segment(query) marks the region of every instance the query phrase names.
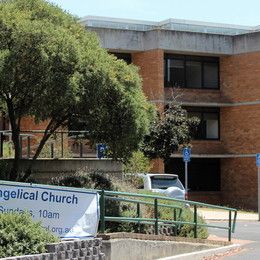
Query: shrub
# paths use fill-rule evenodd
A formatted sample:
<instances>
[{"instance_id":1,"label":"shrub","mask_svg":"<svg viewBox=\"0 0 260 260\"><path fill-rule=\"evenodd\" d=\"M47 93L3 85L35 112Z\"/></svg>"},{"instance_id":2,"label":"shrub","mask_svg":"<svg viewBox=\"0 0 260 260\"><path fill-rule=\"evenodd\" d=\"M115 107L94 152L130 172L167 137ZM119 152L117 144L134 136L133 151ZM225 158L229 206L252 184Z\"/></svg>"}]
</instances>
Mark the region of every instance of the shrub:
<instances>
[{"instance_id":1,"label":"shrub","mask_svg":"<svg viewBox=\"0 0 260 260\"><path fill-rule=\"evenodd\" d=\"M57 133L54 133L45 144L39 156L39 158L53 158L60 158L63 150L63 157L66 158L73 158L73 154L68 145L61 145L61 142L65 142L61 139L61 135ZM37 143L39 143L42 137L41 135L37 135L39 136L35 136L37 140ZM51 145L53 145L53 156L51 150L51 149Z\"/></svg>"},{"instance_id":2,"label":"shrub","mask_svg":"<svg viewBox=\"0 0 260 260\"><path fill-rule=\"evenodd\" d=\"M184 237L188 237L193 238L194 236L194 227L191 225L183 224L185 225L181 225L178 232L178 236ZM183 208L183 210L182 214L179 221L192 222L194 221L193 217L193 213L190 208ZM200 227L200 225L197 229L197 234L198 238L206 239L208 236L208 232L206 227ZM197 216L197 219L198 223L202 223L205 224L205 222L203 218L199 216Z\"/></svg>"},{"instance_id":3,"label":"shrub","mask_svg":"<svg viewBox=\"0 0 260 260\"><path fill-rule=\"evenodd\" d=\"M6 141L8 142L3 142L3 158L13 158L14 156L14 150L13 145L11 141Z\"/></svg>"},{"instance_id":4,"label":"shrub","mask_svg":"<svg viewBox=\"0 0 260 260\"><path fill-rule=\"evenodd\" d=\"M133 186L134 181L116 179L98 171L92 171L87 168L86 172L83 171L79 172L75 175L53 178L51 184L63 186L77 187L95 189L100 189L136 193L151 195L157 195L151 191L139 190ZM133 203L115 201L107 199L105 211L106 216L123 217L137 217L137 206ZM139 228L139 224L133 223L106 222L106 232L138 232ZM178 225L177 236L188 237L193 237L194 233L193 225ZM173 220L173 209L163 207L159 207L159 218L165 220ZM144 218L154 218L154 207L151 205L141 205L141 216ZM179 220L187 222L193 222L193 213L191 209L183 206L182 209L182 214ZM207 238L208 235L206 227L198 227L198 238ZM182 203L160 200L159 203L166 204L180 206L184 205ZM146 232L152 225L141 224L140 226L141 232ZM141 201L153 202L154 200L150 198L140 198ZM205 223L203 219L198 216L198 223ZM135 174L129 176L134 179Z\"/></svg>"},{"instance_id":5,"label":"shrub","mask_svg":"<svg viewBox=\"0 0 260 260\"><path fill-rule=\"evenodd\" d=\"M9 178L9 174L10 168L9 170L8 163L5 161L1 160L0 163L0 180L8 180Z\"/></svg>"},{"instance_id":6,"label":"shrub","mask_svg":"<svg viewBox=\"0 0 260 260\"><path fill-rule=\"evenodd\" d=\"M181 216L177 220L185 222L193 222L193 212L190 207L186 207L183 203L171 201L163 200L159 200L160 205L161 204L169 204L172 206L178 206L182 208L182 212ZM193 225L183 224L184 225L179 225L177 231L177 236L184 237L188 237L193 238L194 236L194 227ZM159 207L159 218L165 220L173 220L173 209L164 207ZM153 218L154 216L154 206L150 206L144 205L142 211L143 217L148 218ZM198 238L200 238L204 239L208 237L208 232L206 227L198 227L197 230L197 234ZM143 190L139 190L138 193L150 195L155 195L155 193L150 191ZM205 224L205 222L203 218L199 216L197 216L198 220L198 223ZM143 198L141 199L147 201L151 202L154 202L154 200L149 198ZM159 194L157 195L161 196L163 195Z\"/></svg>"},{"instance_id":7,"label":"shrub","mask_svg":"<svg viewBox=\"0 0 260 260\"><path fill-rule=\"evenodd\" d=\"M94 189L115 190L115 188L111 180L103 173L99 171L95 171L87 169L85 170L87 171L80 171L75 174L64 176L56 177L52 178L50 184L54 185L72 187L81 188Z\"/></svg>"},{"instance_id":8,"label":"shrub","mask_svg":"<svg viewBox=\"0 0 260 260\"><path fill-rule=\"evenodd\" d=\"M30 254L42 253L46 252L45 247L47 243L57 242L58 238L46 230L41 226L39 222L34 222L31 217L29 213L21 213L23 214L15 213L2 213L0 216L0 257L3 258L3 257L16 256Z\"/></svg>"},{"instance_id":9,"label":"shrub","mask_svg":"<svg viewBox=\"0 0 260 260\"><path fill-rule=\"evenodd\" d=\"M149 172L151 169L151 163L149 159L140 151L135 151L137 152L134 152L128 162L123 165L123 169L124 173L140 173Z\"/></svg>"},{"instance_id":10,"label":"shrub","mask_svg":"<svg viewBox=\"0 0 260 260\"><path fill-rule=\"evenodd\" d=\"M82 188L103 190L124 191L128 191L133 192L134 188L130 185L113 177L111 177L101 171L97 171L89 169L85 169L80 171L73 175L52 178L50 184L55 185L73 187ZM106 200L106 205L105 212L106 216L123 216L129 214L132 210L133 206L128 203L126 203L110 200ZM106 222L106 231L109 232L123 232L121 231L129 232L133 229L133 225L128 223Z\"/></svg>"}]
</instances>

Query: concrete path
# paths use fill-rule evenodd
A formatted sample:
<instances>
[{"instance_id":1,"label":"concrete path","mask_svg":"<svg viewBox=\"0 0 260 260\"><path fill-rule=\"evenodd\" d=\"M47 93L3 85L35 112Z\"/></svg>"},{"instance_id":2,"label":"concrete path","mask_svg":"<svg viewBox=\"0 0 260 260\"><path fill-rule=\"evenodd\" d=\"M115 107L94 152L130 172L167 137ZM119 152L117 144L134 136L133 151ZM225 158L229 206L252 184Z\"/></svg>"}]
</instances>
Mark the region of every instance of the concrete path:
<instances>
[{"instance_id":1,"label":"concrete path","mask_svg":"<svg viewBox=\"0 0 260 260\"><path fill-rule=\"evenodd\" d=\"M206 220L228 220L229 214L227 211L224 211L216 209L211 209L200 208L198 211L199 215L203 217ZM253 221L257 221L258 219L258 213L251 213L240 211L238 211L237 218L237 220ZM232 216L233 218L233 215Z\"/></svg>"},{"instance_id":2,"label":"concrete path","mask_svg":"<svg viewBox=\"0 0 260 260\"><path fill-rule=\"evenodd\" d=\"M232 242L240 244L240 248L235 251L231 251L224 254L215 254L210 257L204 258L204 260L243 260L260 259L260 221L253 221L239 220L237 223L236 230L234 234L232 234ZM221 238L226 239L226 231L219 229L215 229L209 228L209 232L212 238L215 236L215 239L220 240ZM225 226L227 221L218 221L217 220L217 225L221 225ZM209 223L215 225L216 221L206 221Z\"/></svg>"},{"instance_id":3,"label":"concrete path","mask_svg":"<svg viewBox=\"0 0 260 260\"><path fill-rule=\"evenodd\" d=\"M243 260L260 259L260 223L258 220L259 216L258 213L252 213L248 212L238 211L236 229L234 234L232 234L232 242L241 246L233 250L227 251L222 254L217 252L211 256L203 258L205 260L215 260L220 259L231 260ZM228 212L216 209L208 209L202 208L198 209L198 213L207 221L205 222L215 225L221 225L226 226L228 218ZM209 232L210 234L209 239L218 240L227 240L227 233L225 230L209 228Z\"/></svg>"}]
</instances>

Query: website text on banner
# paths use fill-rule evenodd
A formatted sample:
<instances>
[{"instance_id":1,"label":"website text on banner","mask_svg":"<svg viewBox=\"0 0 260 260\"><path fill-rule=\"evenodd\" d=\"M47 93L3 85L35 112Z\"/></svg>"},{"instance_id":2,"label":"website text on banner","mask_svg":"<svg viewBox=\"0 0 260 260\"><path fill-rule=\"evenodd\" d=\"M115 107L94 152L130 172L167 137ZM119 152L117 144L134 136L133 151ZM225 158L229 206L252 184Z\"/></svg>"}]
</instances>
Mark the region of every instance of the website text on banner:
<instances>
[{"instance_id":1,"label":"website text on banner","mask_svg":"<svg viewBox=\"0 0 260 260\"><path fill-rule=\"evenodd\" d=\"M74 238L93 237L96 235L99 221L99 195L95 192L78 189L55 186L42 185L13 182L0 181L0 213L11 212L17 212L21 213L27 211L30 213L34 220L41 222L43 227L62 238Z\"/></svg>"}]
</instances>

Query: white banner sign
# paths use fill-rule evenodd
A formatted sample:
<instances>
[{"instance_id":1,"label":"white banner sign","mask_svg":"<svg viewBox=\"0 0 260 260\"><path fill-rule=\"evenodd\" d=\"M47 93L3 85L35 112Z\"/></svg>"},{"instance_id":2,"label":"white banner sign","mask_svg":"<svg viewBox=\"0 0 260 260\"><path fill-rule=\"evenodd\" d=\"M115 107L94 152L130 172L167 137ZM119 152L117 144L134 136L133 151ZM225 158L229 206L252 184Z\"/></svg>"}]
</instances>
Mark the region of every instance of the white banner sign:
<instances>
[{"instance_id":1,"label":"white banner sign","mask_svg":"<svg viewBox=\"0 0 260 260\"><path fill-rule=\"evenodd\" d=\"M27 211L30 213L34 220L41 222L43 227L62 238L74 238L93 237L96 235L99 221L99 197L98 193L81 189L63 187L12 182L0 181L0 213L11 212L17 212L21 213Z\"/></svg>"}]
</instances>

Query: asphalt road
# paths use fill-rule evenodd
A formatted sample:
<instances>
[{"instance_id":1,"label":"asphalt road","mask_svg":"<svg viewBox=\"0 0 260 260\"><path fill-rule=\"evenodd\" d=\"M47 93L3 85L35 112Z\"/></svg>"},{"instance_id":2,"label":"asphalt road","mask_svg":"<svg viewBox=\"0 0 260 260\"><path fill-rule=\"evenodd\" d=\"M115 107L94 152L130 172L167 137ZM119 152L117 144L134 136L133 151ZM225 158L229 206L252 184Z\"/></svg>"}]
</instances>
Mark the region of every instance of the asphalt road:
<instances>
[{"instance_id":1,"label":"asphalt road","mask_svg":"<svg viewBox=\"0 0 260 260\"><path fill-rule=\"evenodd\" d=\"M260 259L260 221L238 221L236 227L235 233L231 236L236 239L247 240L253 241L252 242L242 245L243 250L242 250L238 253L230 256L226 256L221 259L234 260L255 260ZM214 229L210 228L209 231L210 234L216 235L220 237L227 237L227 231L218 229ZM217 221L220 226L223 222L223 226L226 226L226 220L225 222ZM217 223L215 222L207 221L210 223Z\"/></svg>"}]
</instances>

